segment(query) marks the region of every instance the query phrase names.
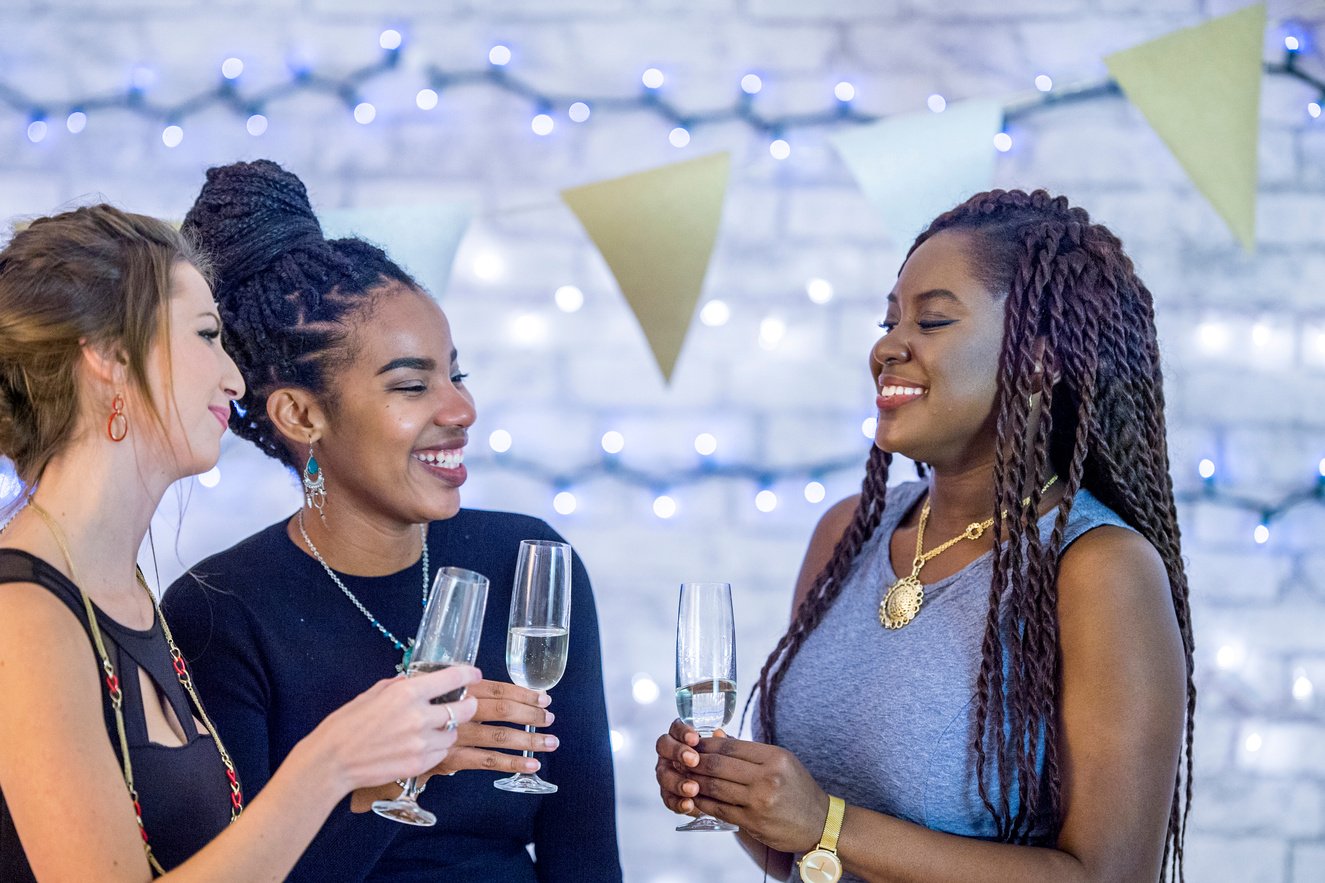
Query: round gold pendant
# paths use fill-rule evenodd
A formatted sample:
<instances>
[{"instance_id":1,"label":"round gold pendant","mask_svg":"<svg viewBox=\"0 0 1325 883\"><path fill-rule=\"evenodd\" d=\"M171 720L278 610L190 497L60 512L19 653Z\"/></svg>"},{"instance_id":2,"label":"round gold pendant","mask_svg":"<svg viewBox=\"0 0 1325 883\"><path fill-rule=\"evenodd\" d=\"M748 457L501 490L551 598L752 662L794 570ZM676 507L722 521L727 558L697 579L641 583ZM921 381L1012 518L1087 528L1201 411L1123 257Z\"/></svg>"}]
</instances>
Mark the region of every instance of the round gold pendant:
<instances>
[{"instance_id":1,"label":"round gold pendant","mask_svg":"<svg viewBox=\"0 0 1325 883\"><path fill-rule=\"evenodd\" d=\"M922 584L913 576L907 576L900 579L889 588L879 608L879 621L885 628L898 629L912 621L918 613L924 601L924 590Z\"/></svg>"}]
</instances>

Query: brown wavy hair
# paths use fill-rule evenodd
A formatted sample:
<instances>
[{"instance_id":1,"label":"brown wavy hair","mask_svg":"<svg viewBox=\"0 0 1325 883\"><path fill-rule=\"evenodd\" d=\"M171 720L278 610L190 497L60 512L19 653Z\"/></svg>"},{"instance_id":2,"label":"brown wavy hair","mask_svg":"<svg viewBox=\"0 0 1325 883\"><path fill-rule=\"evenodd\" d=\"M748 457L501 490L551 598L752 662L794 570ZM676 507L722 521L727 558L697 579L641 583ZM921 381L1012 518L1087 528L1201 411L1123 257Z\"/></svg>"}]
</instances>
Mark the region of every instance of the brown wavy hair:
<instances>
[{"instance_id":1,"label":"brown wavy hair","mask_svg":"<svg viewBox=\"0 0 1325 883\"><path fill-rule=\"evenodd\" d=\"M1138 277L1118 238L1081 209L1047 193L996 190L979 194L933 221L907 254L938 233L958 230L969 236L973 264L990 290L1005 293L1004 339L998 367L997 424L992 511L1020 512L1020 517L994 521L993 570L977 685L974 752L980 796L1003 842L1026 843L1036 816L1045 812L1061 824L1060 723L1056 699L1060 660L1057 615L1057 570L1065 530L1076 494L1084 486L1156 547L1165 564L1186 660L1185 757L1175 779L1161 872L1181 881L1184 834L1192 798L1192 739L1196 694L1193 678L1193 638L1166 441L1162 379L1151 294ZM882 520L891 455L875 447L870 453L860 499L853 518L762 669L757 685L759 718L766 740L775 744L778 689L793 658L839 594L858 554ZM1048 542L1042 542L1037 523L1043 475L1059 474L1064 491ZM1026 443L1033 393L1042 393L1042 416ZM1015 810L1006 783L990 794L991 764L1000 783L1016 782ZM1037 341L1043 340L1043 375L1037 371ZM1030 506L1022 506L1023 488L1032 488ZM1010 589L1002 609L998 601L1004 586ZM1041 375L1057 378L1053 384L1041 384Z\"/></svg>"},{"instance_id":2,"label":"brown wavy hair","mask_svg":"<svg viewBox=\"0 0 1325 883\"><path fill-rule=\"evenodd\" d=\"M126 360L129 384L151 417L149 424L162 432L166 427L147 380L149 355L154 343L168 333L172 270L178 262L190 263L206 275L208 267L187 238L165 222L100 203L34 221L15 235L0 254L0 453L13 460L20 480L31 488L47 465L72 440L80 413L78 367L84 345L119 350Z\"/></svg>"}]
</instances>

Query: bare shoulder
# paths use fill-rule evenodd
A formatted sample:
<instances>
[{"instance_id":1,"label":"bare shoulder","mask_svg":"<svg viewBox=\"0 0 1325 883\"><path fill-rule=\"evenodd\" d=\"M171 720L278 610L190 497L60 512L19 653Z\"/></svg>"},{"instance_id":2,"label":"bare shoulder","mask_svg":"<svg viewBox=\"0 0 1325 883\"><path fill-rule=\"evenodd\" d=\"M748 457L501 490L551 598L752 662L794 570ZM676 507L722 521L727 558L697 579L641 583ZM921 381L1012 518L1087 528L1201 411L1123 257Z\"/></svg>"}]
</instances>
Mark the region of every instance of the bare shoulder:
<instances>
[{"instance_id":1,"label":"bare shoulder","mask_svg":"<svg viewBox=\"0 0 1325 883\"><path fill-rule=\"evenodd\" d=\"M796 609L809 590L818 574L827 565L837 544L850 524L859 505L860 494L845 498L831 506L820 519L813 533L797 579L792 609Z\"/></svg>"},{"instance_id":2,"label":"bare shoulder","mask_svg":"<svg viewBox=\"0 0 1325 883\"><path fill-rule=\"evenodd\" d=\"M11 651L28 646L39 647L68 646L68 642L87 642L86 633L82 625L66 605L45 588L34 583L17 582L0 585L0 660L10 656Z\"/></svg>"},{"instance_id":3,"label":"bare shoulder","mask_svg":"<svg viewBox=\"0 0 1325 883\"><path fill-rule=\"evenodd\" d=\"M1112 525L1102 525L1086 532L1069 547L1060 561L1058 579L1060 605L1097 607L1118 612L1172 608L1169 580L1165 563L1153 545L1140 534L1130 529Z\"/></svg>"}]
</instances>

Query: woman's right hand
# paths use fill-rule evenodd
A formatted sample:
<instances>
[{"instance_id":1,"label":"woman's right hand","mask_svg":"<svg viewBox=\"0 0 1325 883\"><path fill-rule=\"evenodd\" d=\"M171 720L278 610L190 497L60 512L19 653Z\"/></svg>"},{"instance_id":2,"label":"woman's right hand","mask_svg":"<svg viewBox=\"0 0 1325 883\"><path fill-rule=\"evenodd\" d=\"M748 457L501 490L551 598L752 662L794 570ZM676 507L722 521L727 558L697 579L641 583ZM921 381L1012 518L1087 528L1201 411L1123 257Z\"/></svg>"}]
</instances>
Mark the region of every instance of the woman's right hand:
<instances>
[{"instance_id":1,"label":"woman's right hand","mask_svg":"<svg viewBox=\"0 0 1325 883\"><path fill-rule=\"evenodd\" d=\"M306 738L324 748L328 773L339 778L345 792L422 774L440 764L456 741L458 728L448 726L453 719L458 726L473 718L478 702L471 695L457 702L433 705L431 700L463 687L471 687L480 680L481 673L471 666L453 666L439 671L382 680L331 714Z\"/></svg>"},{"instance_id":2,"label":"woman's right hand","mask_svg":"<svg viewBox=\"0 0 1325 883\"><path fill-rule=\"evenodd\" d=\"M431 774L449 775L460 770L471 769L510 772L535 772L541 767L538 760L506 752L515 751L549 752L555 750L559 744L555 736L543 733L529 733L524 730L500 725L492 726L489 721L543 727L552 724L555 715L545 709L552 699L548 693L530 690L505 682L482 680L469 686L468 696L477 700L477 708L471 720L459 726L455 745Z\"/></svg>"},{"instance_id":3,"label":"woman's right hand","mask_svg":"<svg viewBox=\"0 0 1325 883\"><path fill-rule=\"evenodd\" d=\"M699 815L693 800L699 793L699 784L687 774L690 770L698 766L700 759L698 748L701 738L699 732L678 718L674 720L668 732L658 738L655 747L658 757L655 767L655 776L660 789L660 797L669 810L679 814ZM725 731L717 730L715 736L726 738Z\"/></svg>"}]
</instances>

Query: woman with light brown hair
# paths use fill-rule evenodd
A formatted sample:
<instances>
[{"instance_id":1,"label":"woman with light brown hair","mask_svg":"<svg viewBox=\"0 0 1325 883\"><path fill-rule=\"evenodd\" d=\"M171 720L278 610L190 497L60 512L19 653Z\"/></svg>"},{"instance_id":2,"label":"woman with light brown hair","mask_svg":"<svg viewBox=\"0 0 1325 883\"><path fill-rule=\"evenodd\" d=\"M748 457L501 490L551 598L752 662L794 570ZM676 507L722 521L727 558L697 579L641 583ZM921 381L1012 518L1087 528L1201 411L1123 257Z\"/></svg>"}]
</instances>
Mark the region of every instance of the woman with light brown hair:
<instances>
[{"instance_id":1,"label":"woman with light brown hair","mask_svg":"<svg viewBox=\"0 0 1325 883\"><path fill-rule=\"evenodd\" d=\"M284 878L331 810L346 794L435 768L455 740L455 727L473 715L474 699L434 706L430 700L479 679L472 667L380 682L340 708L298 744L250 807L246 806L241 782L136 564L136 556L163 493L172 482L214 466L233 400L244 391L240 374L221 346L221 324L199 256L181 235L163 222L100 204L36 221L0 251L0 453L12 460L26 493L0 539L0 880L141 881L161 873L178 880L276 880Z\"/></svg>"}]
</instances>

